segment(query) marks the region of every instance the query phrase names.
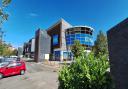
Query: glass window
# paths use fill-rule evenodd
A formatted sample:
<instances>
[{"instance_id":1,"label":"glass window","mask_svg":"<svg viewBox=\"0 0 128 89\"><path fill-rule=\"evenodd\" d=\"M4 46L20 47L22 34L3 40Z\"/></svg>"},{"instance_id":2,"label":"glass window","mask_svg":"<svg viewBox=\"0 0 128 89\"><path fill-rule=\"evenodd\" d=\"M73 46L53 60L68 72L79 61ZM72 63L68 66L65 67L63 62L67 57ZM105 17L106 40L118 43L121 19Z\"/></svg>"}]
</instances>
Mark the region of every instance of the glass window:
<instances>
[{"instance_id":1,"label":"glass window","mask_svg":"<svg viewBox=\"0 0 128 89\"><path fill-rule=\"evenodd\" d=\"M88 42L85 42L85 45L88 45Z\"/></svg>"},{"instance_id":2,"label":"glass window","mask_svg":"<svg viewBox=\"0 0 128 89\"><path fill-rule=\"evenodd\" d=\"M68 42L70 42L70 40L65 41Z\"/></svg>"},{"instance_id":3,"label":"glass window","mask_svg":"<svg viewBox=\"0 0 128 89\"><path fill-rule=\"evenodd\" d=\"M11 63L7 66L10 67L15 67L16 65L16 63Z\"/></svg>"},{"instance_id":4,"label":"glass window","mask_svg":"<svg viewBox=\"0 0 128 89\"><path fill-rule=\"evenodd\" d=\"M76 36L75 38L80 38L80 36Z\"/></svg>"},{"instance_id":5,"label":"glass window","mask_svg":"<svg viewBox=\"0 0 128 89\"><path fill-rule=\"evenodd\" d=\"M74 41L71 41L70 45L71 43L71 45L74 44Z\"/></svg>"},{"instance_id":6,"label":"glass window","mask_svg":"<svg viewBox=\"0 0 128 89\"><path fill-rule=\"evenodd\" d=\"M87 33L85 31L81 31L81 33Z\"/></svg>"},{"instance_id":7,"label":"glass window","mask_svg":"<svg viewBox=\"0 0 128 89\"><path fill-rule=\"evenodd\" d=\"M80 41L81 44L85 44L85 41Z\"/></svg>"},{"instance_id":8,"label":"glass window","mask_svg":"<svg viewBox=\"0 0 128 89\"><path fill-rule=\"evenodd\" d=\"M81 37L81 40L85 41L85 37Z\"/></svg>"},{"instance_id":9,"label":"glass window","mask_svg":"<svg viewBox=\"0 0 128 89\"><path fill-rule=\"evenodd\" d=\"M73 34L69 37L74 38L76 36Z\"/></svg>"},{"instance_id":10,"label":"glass window","mask_svg":"<svg viewBox=\"0 0 128 89\"><path fill-rule=\"evenodd\" d=\"M67 38L71 36L69 35L66 36Z\"/></svg>"},{"instance_id":11,"label":"glass window","mask_svg":"<svg viewBox=\"0 0 128 89\"><path fill-rule=\"evenodd\" d=\"M72 41L76 39L75 38L71 38Z\"/></svg>"},{"instance_id":12,"label":"glass window","mask_svg":"<svg viewBox=\"0 0 128 89\"><path fill-rule=\"evenodd\" d=\"M80 40L80 38L76 38L75 40Z\"/></svg>"},{"instance_id":13,"label":"glass window","mask_svg":"<svg viewBox=\"0 0 128 89\"><path fill-rule=\"evenodd\" d=\"M81 37L85 37L87 35L85 34L81 34Z\"/></svg>"},{"instance_id":14,"label":"glass window","mask_svg":"<svg viewBox=\"0 0 128 89\"><path fill-rule=\"evenodd\" d=\"M59 36L57 35L53 35L53 45L58 45L59 43L59 38L58 40Z\"/></svg>"},{"instance_id":15,"label":"glass window","mask_svg":"<svg viewBox=\"0 0 128 89\"><path fill-rule=\"evenodd\" d=\"M16 63L16 66L21 66L21 63L17 62L19 63Z\"/></svg>"},{"instance_id":16,"label":"glass window","mask_svg":"<svg viewBox=\"0 0 128 89\"><path fill-rule=\"evenodd\" d=\"M68 36L66 39L67 41L71 39L69 38Z\"/></svg>"},{"instance_id":17,"label":"glass window","mask_svg":"<svg viewBox=\"0 0 128 89\"><path fill-rule=\"evenodd\" d=\"M86 28L86 31L90 31L90 28Z\"/></svg>"},{"instance_id":18,"label":"glass window","mask_svg":"<svg viewBox=\"0 0 128 89\"><path fill-rule=\"evenodd\" d=\"M89 37L85 37L85 41L88 42L90 38Z\"/></svg>"},{"instance_id":19,"label":"glass window","mask_svg":"<svg viewBox=\"0 0 128 89\"><path fill-rule=\"evenodd\" d=\"M82 35L80 34L75 34L76 38L78 36L79 37Z\"/></svg>"},{"instance_id":20,"label":"glass window","mask_svg":"<svg viewBox=\"0 0 128 89\"><path fill-rule=\"evenodd\" d=\"M75 33L81 33L81 31L75 31Z\"/></svg>"},{"instance_id":21,"label":"glass window","mask_svg":"<svg viewBox=\"0 0 128 89\"><path fill-rule=\"evenodd\" d=\"M72 31L71 34L74 34L76 32Z\"/></svg>"},{"instance_id":22,"label":"glass window","mask_svg":"<svg viewBox=\"0 0 128 89\"><path fill-rule=\"evenodd\" d=\"M68 42L65 43L70 44L69 40Z\"/></svg>"},{"instance_id":23,"label":"glass window","mask_svg":"<svg viewBox=\"0 0 128 89\"><path fill-rule=\"evenodd\" d=\"M91 46L93 44L91 42L87 42L89 43L87 44Z\"/></svg>"}]
</instances>

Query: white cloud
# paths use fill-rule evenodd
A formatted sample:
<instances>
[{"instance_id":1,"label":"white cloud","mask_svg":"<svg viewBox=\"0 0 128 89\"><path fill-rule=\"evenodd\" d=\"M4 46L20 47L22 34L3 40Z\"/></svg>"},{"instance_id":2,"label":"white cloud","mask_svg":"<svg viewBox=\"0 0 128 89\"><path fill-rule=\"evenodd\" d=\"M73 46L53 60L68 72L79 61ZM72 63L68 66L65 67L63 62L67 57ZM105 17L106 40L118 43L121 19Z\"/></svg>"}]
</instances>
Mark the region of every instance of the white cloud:
<instances>
[{"instance_id":1,"label":"white cloud","mask_svg":"<svg viewBox=\"0 0 128 89\"><path fill-rule=\"evenodd\" d=\"M32 17L37 17L39 15L35 13L29 13L28 15Z\"/></svg>"}]
</instances>

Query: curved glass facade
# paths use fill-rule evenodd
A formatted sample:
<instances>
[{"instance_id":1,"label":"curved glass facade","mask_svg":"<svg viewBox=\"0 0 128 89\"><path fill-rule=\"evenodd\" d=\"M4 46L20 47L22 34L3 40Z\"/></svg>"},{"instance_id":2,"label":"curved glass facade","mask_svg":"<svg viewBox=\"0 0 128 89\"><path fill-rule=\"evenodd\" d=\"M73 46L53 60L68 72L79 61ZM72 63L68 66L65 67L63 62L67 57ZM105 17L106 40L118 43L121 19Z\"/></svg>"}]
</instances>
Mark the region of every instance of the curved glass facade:
<instances>
[{"instance_id":1,"label":"curved glass facade","mask_svg":"<svg viewBox=\"0 0 128 89\"><path fill-rule=\"evenodd\" d=\"M79 40L82 45L91 46L93 46L93 42L94 43L92 39L92 34L93 30L91 28L85 27L73 27L66 30L66 44L69 46L74 44L74 40Z\"/></svg>"}]
</instances>

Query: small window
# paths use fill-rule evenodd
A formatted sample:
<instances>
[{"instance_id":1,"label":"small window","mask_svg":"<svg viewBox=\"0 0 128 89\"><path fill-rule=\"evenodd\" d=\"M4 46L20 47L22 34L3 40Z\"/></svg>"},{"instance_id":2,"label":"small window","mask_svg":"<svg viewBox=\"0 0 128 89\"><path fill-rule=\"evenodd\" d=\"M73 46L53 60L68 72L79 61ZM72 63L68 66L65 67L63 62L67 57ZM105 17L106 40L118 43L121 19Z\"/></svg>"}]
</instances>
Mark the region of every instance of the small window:
<instances>
[{"instance_id":1,"label":"small window","mask_svg":"<svg viewBox=\"0 0 128 89\"><path fill-rule=\"evenodd\" d=\"M21 66L21 63L17 62L19 63L16 63L16 66Z\"/></svg>"},{"instance_id":2,"label":"small window","mask_svg":"<svg viewBox=\"0 0 128 89\"><path fill-rule=\"evenodd\" d=\"M81 31L81 33L86 33L86 31Z\"/></svg>"}]
</instances>

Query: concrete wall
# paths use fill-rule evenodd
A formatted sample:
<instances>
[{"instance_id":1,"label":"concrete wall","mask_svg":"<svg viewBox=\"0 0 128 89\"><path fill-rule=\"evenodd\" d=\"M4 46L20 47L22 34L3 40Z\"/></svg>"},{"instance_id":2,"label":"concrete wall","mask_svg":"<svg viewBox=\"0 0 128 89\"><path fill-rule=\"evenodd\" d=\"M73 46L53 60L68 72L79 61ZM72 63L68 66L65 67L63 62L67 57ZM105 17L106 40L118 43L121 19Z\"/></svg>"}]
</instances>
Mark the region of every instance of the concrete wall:
<instances>
[{"instance_id":1,"label":"concrete wall","mask_svg":"<svg viewBox=\"0 0 128 89\"><path fill-rule=\"evenodd\" d=\"M122 22L117 25L108 31L107 35L108 37L108 48L109 52L110 66L111 67L110 70L113 77L114 81L116 85L116 89L128 89L128 69L127 71L128 67L128 18L126 19Z\"/></svg>"}]
</instances>

